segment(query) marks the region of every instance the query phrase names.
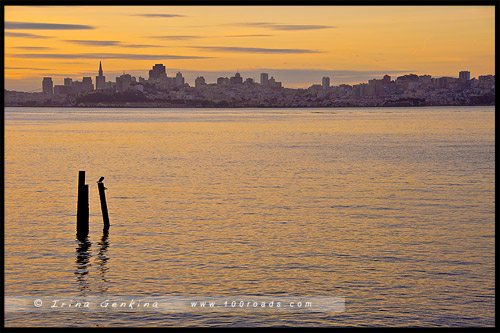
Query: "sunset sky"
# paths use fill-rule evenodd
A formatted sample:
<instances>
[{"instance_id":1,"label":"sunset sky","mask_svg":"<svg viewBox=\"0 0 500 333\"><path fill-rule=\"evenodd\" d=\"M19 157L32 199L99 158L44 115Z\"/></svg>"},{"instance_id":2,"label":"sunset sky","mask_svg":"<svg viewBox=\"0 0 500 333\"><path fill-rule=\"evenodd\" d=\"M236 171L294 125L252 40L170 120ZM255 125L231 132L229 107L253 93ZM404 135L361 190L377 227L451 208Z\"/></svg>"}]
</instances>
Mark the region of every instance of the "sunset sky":
<instances>
[{"instance_id":1,"label":"sunset sky","mask_svg":"<svg viewBox=\"0 0 500 333\"><path fill-rule=\"evenodd\" d=\"M167 68L167 76L173 76L180 70L190 85L194 85L195 76L204 76L208 83L213 83L220 76L232 76L238 70L244 78L251 77L258 81L260 72L267 72L286 87L307 87L315 83L321 83L322 76L330 76L332 85L360 83L389 74L394 78L409 73L457 77L459 71L468 70L473 77L495 73L494 61L495 53L495 6L271 6L11 6L5 6L5 87L10 90L29 91L41 91L42 76L51 76L55 84L62 84L66 76L80 81L83 76L93 76L93 84L101 60L107 81L114 81L116 76L125 73L148 79L148 72L155 63L163 63Z\"/></svg>"}]
</instances>

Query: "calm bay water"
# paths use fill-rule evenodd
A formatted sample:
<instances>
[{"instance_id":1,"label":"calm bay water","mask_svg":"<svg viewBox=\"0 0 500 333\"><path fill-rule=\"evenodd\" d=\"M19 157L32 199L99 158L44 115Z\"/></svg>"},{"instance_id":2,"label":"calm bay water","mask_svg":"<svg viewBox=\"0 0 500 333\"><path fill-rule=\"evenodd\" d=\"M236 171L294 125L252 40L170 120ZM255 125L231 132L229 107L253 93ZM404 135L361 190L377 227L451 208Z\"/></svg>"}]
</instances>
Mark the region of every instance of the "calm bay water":
<instances>
[{"instance_id":1,"label":"calm bay water","mask_svg":"<svg viewBox=\"0 0 500 333\"><path fill-rule=\"evenodd\" d=\"M309 297L320 296L345 297L345 312L212 311L164 313L156 311L53 311L5 312L5 326L494 326L494 237L495 107L441 107L429 108L263 109L136 109L5 108L5 296L33 297L125 296L152 299L171 296L218 297L266 296L270 298L286 296ZM78 170L85 170L90 190L90 243L86 249L75 238ZM104 175L111 226L107 237L103 237L99 198L95 182Z\"/></svg>"}]
</instances>

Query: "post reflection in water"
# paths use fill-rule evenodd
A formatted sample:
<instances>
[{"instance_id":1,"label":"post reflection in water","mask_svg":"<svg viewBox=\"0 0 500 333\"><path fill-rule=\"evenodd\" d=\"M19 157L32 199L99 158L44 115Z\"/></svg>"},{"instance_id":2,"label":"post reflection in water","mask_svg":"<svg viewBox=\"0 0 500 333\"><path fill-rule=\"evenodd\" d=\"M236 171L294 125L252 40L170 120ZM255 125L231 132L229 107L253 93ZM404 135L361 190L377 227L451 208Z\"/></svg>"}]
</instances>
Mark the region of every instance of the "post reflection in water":
<instances>
[{"instance_id":1,"label":"post reflection in water","mask_svg":"<svg viewBox=\"0 0 500 333\"><path fill-rule=\"evenodd\" d=\"M107 266L108 259L107 252L109 245L108 236L109 234L107 229L103 229L103 233L100 240L97 244L98 248L97 256L95 260L96 268L96 278L94 282L92 282L92 278L90 274L90 268L92 264L90 260L92 256L91 246L92 244L87 237L84 241L78 241L78 245L76 249L76 268L74 273L77 278L78 290L80 296L86 296L93 292L96 292L100 294L105 294L108 289L108 281L106 277L106 273L109 268Z\"/></svg>"},{"instance_id":2,"label":"post reflection in water","mask_svg":"<svg viewBox=\"0 0 500 333\"><path fill-rule=\"evenodd\" d=\"M76 249L76 268L74 274L76 275L77 279L78 288L81 296L86 296L90 288L90 284L88 280L89 268L91 266L90 261L91 255L91 243L87 238L82 241L78 240L78 246Z\"/></svg>"},{"instance_id":3,"label":"post reflection in water","mask_svg":"<svg viewBox=\"0 0 500 333\"><path fill-rule=\"evenodd\" d=\"M98 293L102 294L106 293L108 289L108 281L106 278L106 273L109 268L110 267L106 267L107 262L109 259L106 254L107 254L107 250L109 245L108 238L108 228L103 228L103 234L101 238L100 242L98 242L99 250L97 256L96 263L97 267L97 272L100 280L97 285Z\"/></svg>"}]
</instances>

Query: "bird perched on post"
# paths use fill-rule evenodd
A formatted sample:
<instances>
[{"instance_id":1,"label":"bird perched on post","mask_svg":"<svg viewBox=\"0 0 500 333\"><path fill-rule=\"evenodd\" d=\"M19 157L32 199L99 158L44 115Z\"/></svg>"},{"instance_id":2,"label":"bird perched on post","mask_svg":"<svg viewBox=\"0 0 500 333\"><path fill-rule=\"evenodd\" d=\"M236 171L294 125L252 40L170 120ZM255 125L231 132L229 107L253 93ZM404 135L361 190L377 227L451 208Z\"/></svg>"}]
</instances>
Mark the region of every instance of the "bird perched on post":
<instances>
[{"instance_id":1,"label":"bird perched on post","mask_svg":"<svg viewBox=\"0 0 500 333\"><path fill-rule=\"evenodd\" d=\"M100 179L96 182L98 183L102 183L104 179L104 177L100 177ZM108 188L104 187L105 190Z\"/></svg>"}]
</instances>

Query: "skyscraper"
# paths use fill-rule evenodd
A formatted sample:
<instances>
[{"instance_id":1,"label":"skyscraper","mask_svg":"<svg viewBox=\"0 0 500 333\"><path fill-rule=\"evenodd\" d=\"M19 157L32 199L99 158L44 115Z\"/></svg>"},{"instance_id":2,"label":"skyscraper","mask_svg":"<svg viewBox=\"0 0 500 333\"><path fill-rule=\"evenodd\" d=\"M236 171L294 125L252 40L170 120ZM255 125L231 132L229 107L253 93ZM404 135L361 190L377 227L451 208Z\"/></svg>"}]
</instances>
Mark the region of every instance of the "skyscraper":
<instances>
[{"instance_id":1,"label":"skyscraper","mask_svg":"<svg viewBox=\"0 0 500 333\"><path fill-rule=\"evenodd\" d=\"M221 77L217 78L217 85L229 85L229 78L225 77Z\"/></svg>"},{"instance_id":2,"label":"skyscraper","mask_svg":"<svg viewBox=\"0 0 500 333\"><path fill-rule=\"evenodd\" d=\"M98 76L96 76L96 90L101 90L105 89L105 76L103 76L103 73L101 61L100 60Z\"/></svg>"},{"instance_id":3,"label":"skyscraper","mask_svg":"<svg viewBox=\"0 0 500 333\"><path fill-rule=\"evenodd\" d=\"M328 77L323 77L322 80L322 85L323 89L328 89L330 86L330 78Z\"/></svg>"},{"instance_id":4,"label":"skyscraper","mask_svg":"<svg viewBox=\"0 0 500 333\"><path fill-rule=\"evenodd\" d=\"M119 77L116 77L116 91L119 92L125 91L129 89L130 89L131 84L132 82L132 78L130 74L124 74Z\"/></svg>"},{"instance_id":5,"label":"skyscraper","mask_svg":"<svg viewBox=\"0 0 500 333\"><path fill-rule=\"evenodd\" d=\"M184 86L185 81L183 76L181 72L179 72L176 74L175 81L175 85L178 86Z\"/></svg>"},{"instance_id":6,"label":"skyscraper","mask_svg":"<svg viewBox=\"0 0 500 333\"><path fill-rule=\"evenodd\" d=\"M468 71L463 71L459 72L459 80L463 82L469 81L470 79L470 72Z\"/></svg>"},{"instance_id":7,"label":"skyscraper","mask_svg":"<svg viewBox=\"0 0 500 333\"><path fill-rule=\"evenodd\" d=\"M267 87L269 84L269 78L268 73L261 73L260 78L260 84L265 87Z\"/></svg>"},{"instance_id":8,"label":"skyscraper","mask_svg":"<svg viewBox=\"0 0 500 333\"><path fill-rule=\"evenodd\" d=\"M155 64L149 72L149 80L159 80L163 81L167 79L166 72L166 67L162 64Z\"/></svg>"},{"instance_id":9,"label":"skyscraper","mask_svg":"<svg viewBox=\"0 0 500 333\"><path fill-rule=\"evenodd\" d=\"M49 96L53 95L53 82L51 77L44 77L42 83L42 88L43 94Z\"/></svg>"},{"instance_id":10,"label":"skyscraper","mask_svg":"<svg viewBox=\"0 0 500 333\"><path fill-rule=\"evenodd\" d=\"M206 85L206 82L203 76L200 76L195 79L195 86L196 88Z\"/></svg>"},{"instance_id":11,"label":"skyscraper","mask_svg":"<svg viewBox=\"0 0 500 333\"><path fill-rule=\"evenodd\" d=\"M241 73L236 73L235 76L230 78L230 83L231 85L240 84L244 81L243 80L240 74Z\"/></svg>"},{"instance_id":12,"label":"skyscraper","mask_svg":"<svg viewBox=\"0 0 500 333\"><path fill-rule=\"evenodd\" d=\"M269 88L276 89L282 88L282 83L275 80L274 77L271 77L268 81L267 85Z\"/></svg>"},{"instance_id":13,"label":"skyscraper","mask_svg":"<svg viewBox=\"0 0 500 333\"><path fill-rule=\"evenodd\" d=\"M82 82L82 87L84 92L89 92L94 90L94 86L92 82L92 78L90 77L83 77Z\"/></svg>"}]
</instances>

